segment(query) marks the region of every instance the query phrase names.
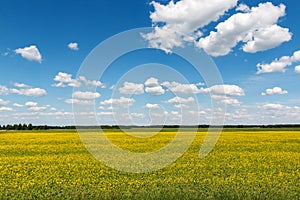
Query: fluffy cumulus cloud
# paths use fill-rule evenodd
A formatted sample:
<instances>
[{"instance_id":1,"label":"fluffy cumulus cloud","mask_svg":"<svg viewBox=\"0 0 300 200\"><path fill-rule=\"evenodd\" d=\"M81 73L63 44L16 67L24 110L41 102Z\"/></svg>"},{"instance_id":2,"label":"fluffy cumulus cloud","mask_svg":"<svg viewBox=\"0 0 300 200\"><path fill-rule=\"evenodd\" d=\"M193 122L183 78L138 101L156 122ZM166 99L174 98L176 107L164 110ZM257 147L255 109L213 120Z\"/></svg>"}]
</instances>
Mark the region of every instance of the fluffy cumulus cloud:
<instances>
[{"instance_id":1,"label":"fluffy cumulus cloud","mask_svg":"<svg viewBox=\"0 0 300 200\"><path fill-rule=\"evenodd\" d=\"M173 81L174 82L167 82L167 81L162 83L163 86L169 88L167 89L176 94L178 93L191 94L193 94L200 93L201 91L197 86L197 84L184 84Z\"/></svg>"},{"instance_id":2,"label":"fluffy cumulus cloud","mask_svg":"<svg viewBox=\"0 0 300 200\"><path fill-rule=\"evenodd\" d=\"M79 87L83 84L86 86L93 86L103 88L107 87L102 82L94 80L88 80L86 77L82 76L78 77L77 79L73 79L71 74L69 74L64 72L60 72L55 76L54 81L58 82L56 83L51 85L53 86L56 87L68 87L66 86L73 87Z\"/></svg>"},{"instance_id":3,"label":"fluffy cumulus cloud","mask_svg":"<svg viewBox=\"0 0 300 200\"><path fill-rule=\"evenodd\" d=\"M38 103L37 102L33 102L29 101L31 102L27 102L26 101L25 106L32 107L37 106Z\"/></svg>"},{"instance_id":4,"label":"fluffy cumulus cloud","mask_svg":"<svg viewBox=\"0 0 300 200\"><path fill-rule=\"evenodd\" d=\"M18 88L29 88L31 87L23 83L14 83L13 85Z\"/></svg>"},{"instance_id":5,"label":"fluffy cumulus cloud","mask_svg":"<svg viewBox=\"0 0 300 200\"><path fill-rule=\"evenodd\" d=\"M167 103L178 104L185 104L195 102L195 99L192 97L184 98L176 96L176 97L173 98L168 100Z\"/></svg>"},{"instance_id":6,"label":"fluffy cumulus cloud","mask_svg":"<svg viewBox=\"0 0 300 200\"><path fill-rule=\"evenodd\" d=\"M296 73L300 73L300 65L299 65L295 67L295 71Z\"/></svg>"},{"instance_id":7,"label":"fluffy cumulus cloud","mask_svg":"<svg viewBox=\"0 0 300 200\"><path fill-rule=\"evenodd\" d=\"M239 10L243 10L243 12L236 13L223 22L219 23L216 27L216 31L212 31L207 37L201 38L197 44L198 48L203 48L207 53L213 56L221 56L226 55L240 42L244 42L243 51L253 53L270 49L278 46L282 43L291 40L292 35L287 28L283 28L277 25L279 18L285 16L285 6L282 4L275 6L269 2L261 3L256 7L249 9L241 7Z\"/></svg>"},{"instance_id":8,"label":"fluffy cumulus cloud","mask_svg":"<svg viewBox=\"0 0 300 200\"><path fill-rule=\"evenodd\" d=\"M295 51L292 56L283 56L280 58L279 59L277 58L272 62L268 64L263 64L261 63L257 64L257 72L258 74L276 72L285 72L287 67L292 65L294 63L300 62L300 50L296 51ZM297 70L296 71L297 73Z\"/></svg>"},{"instance_id":9,"label":"fluffy cumulus cloud","mask_svg":"<svg viewBox=\"0 0 300 200\"><path fill-rule=\"evenodd\" d=\"M54 81L58 82L54 84L51 86L58 87L64 87L68 86L73 87L79 87L81 84L78 80L74 79L72 79L72 75L71 74L63 73L65 72L60 72L55 76Z\"/></svg>"},{"instance_id":10,"label":"fluffy cumulus cloud","mask_svg":"<svg viewBox=\"0 0 300 200\"><path fill-rule=\"evenodd\" d=\"M0 107L0 112L7 111L13 111L13 109L9 107Z\"/></svg>"},{"instance_id":11,"label":"fluffy cumulus cloud","mask_svg":"<svg viewBox=\"0 0 300 200\"><path fill-rule=\"evenodd\" d=\"M146 108L151 109L158 109L161 107L157 104L153 104L147 103L145 106Z\"/></svg>"},{"instance_id":12,"label":"fluffy cumulus cloud","mask_svg":"<svg viewBox=\"0 0 300 200\"><path fill-rule=\"evenodd\" d=\"M14 86L17 88L8 88L5 86L1 86L0 84L0 95L17 94L27 96L31 96L36 97L45 96L47 94L46 90L45 90L41 88L34 88L23 83L14 83Z\"/></svg>"},{"instance_id":13,"label":"fluffy cumulus cloud","mask_svg":"<svg viewBox=\"0 0 300 200\"><path fill-rule=\"evenodd\" d=\"M300 109L300 107L298 106L289 106L277 103L269 103L259 106L258 107L258 111L259 109L261 113L261 117L268 119L272 121L272 123L291 123L293 120L293 123L297 123L300 119L299 115Z\"/></svg>"},{"instance_id":14,"label":"fluffy cumulus cloud","mask_svg":"<svg viewBox=\"0 0 300 200\"><path fill-rule=\"evenodd\" d=\"M93 86L103 88L107 87L105 85L105 84L102 83L102 82L94 80L87 80L86 77L82 76L81 76L77 79L82 82L86 85L89 86Z\"/></svg>"},{"instance_id":15,"label":"fluffy cumulus cloud","mask_svg":"<svg viewBox=\"0 0 300 200\"><path fill-rule=\"evenodd\" d=\"M234 106L239 106L240 104L240 102L234 97L239 96L243 96L245 95L244 90L240 87L236 85L214 85L214 86L207 88L201 88L201 93L209 93L211 96L211 98L223 104Z\"/></svg>"},{"instance_id":16,"label":"fluffy cumulus cloud","mask_svg":"<svg viewBox=\"0 0 300 200\"><path fill-rule=\"evenodd\" d=\"M145 84L145 87L154 87L159 85L158 79L153 77L151 77L147 79L144 84Z\"/></svg>"},{"instance_id":17,"label":"fluffy cumulus cloud","mask_svg":"<svg viewBox=\"0 0 300 200\"><path fill-rule=\"evenodd\" d=\"M73 98L78 99L95 99L100 97L101 95L100 93L96 92L87 92L77 91L73 93Z\"/></svg>"},{"instance_id":18,"label":"fluffy cumulus cloud","mask_svg":"<svg viewBox=\"0 0 300 200\"><path fill-rule=\"evenodd\" d=\"M24 106L22 104L14 103L13 105L14 107L18 107L19 108Z\"/></svg>"},{"instance_id":19,"label":"fluffy cumulus cloud","mask_svg":"<svg viewBox=\"0 0 300 200\"><path fill-rule=\"evenodd\" d=\"M65 103L70 104L86 105L93 105L94 103L94 101L92 100L78 99L67 99L66 98Z\"/></svg>"},{"instance_id":20,"label":"fluffy cumulus cloud","mask_svg":"<svg viewBox=\"0 0 300 200\"><path fill-rule=\"evenodd\" d=\"M68 48L72 50L77 51L79 50L78 43L74 42L72 42L68 44Z\"/></svg>"},{"instance_id":21,"label":"fluffy cumulus cloud","mask_svg":"<svg viewBox=\"0 0 300 200\"><path fill-rule=\"evenodd\" d=\"M217 0L180 0L175 3L171 0L166 6L158 2L151 2L154 8L154 12L151 13L150 17L154 26L154 31L143 36L148 40L151 47L158 48L163 50L170 53L173 47L183 46L185 42L193 42L197 40L203 34L198 30L213 21L217 20L228 10L233 7L237 5L237 0L225 0L221 1Z\"/></svg>"},{"instance_id":22,"label":"fluffy cumulus cloud","mask_svg":"<svg viewBox=\"0 0 300 200\"><path fill-rule=\"evenodd\" d=\"M156 86L154 87L146 87L145 90L146 92L151 94L154 95L161 95L165 93L165 90L161 87L163 86Z\"/></svg>"},{"instance_id":23,"label":"fluffy cumulus cloud","mask_svg":"<svg viewBox=\"0 0 300 200\"><path fill-rule=\"evenodd\" d=\"M32 111L42 111L47 109L51 106L48 105L44 106L38 106L38 103L37 102L33 102L29 101L30 102L26 102L25 105L26 106L28 107L27 110Z\"/></svg>"},{"instance_id":24,"label":"fluffy cumulus cloud","mask_svg":"<svg viewBox=\"0 0 300 200\"><path fill-rule=\"evenodd\" d=\"M129 107L133 105L135 101L133 98L119 97L121 98L115 99L113 98L100 102L100 105L109 105L114 106L125 107L123 108Z\"/></svg>"},{"instance_id":25,"label":"fluffy cumulus cloud","mask_svg":"<svg viewBox=\"0 0 300 200\"><path fill-rule=\"evenodd\" d=\"M45 96L47 94L46 90L39 88L23 88L19 89L15 88L11 88L13 89L10 89L10 93L11 93L27 96L31 96L36 97Z\"/></svg>"},{"instance_id":26,"label":"fluffy cumulus cloud","mask_svg":"<svg viewBox=\"0 0 300 200\"><path fill-rule=\"evenodd\" d=\"M214 85L214 86L207 88L201 88L201 92L204 93L209 93L213 96L214 95L218 96L219 95L238 96L243 96L245 95L244 90L240 87L236 85Z\"/></svg>"},{"instance_id":27,"label":"fluffy cumulus cloud","mask_svg":"<svg viewBox=\"0 0 300 200\"><path fill-rule=\"evenodd\" d=\"M124 82L123 87L119 88L119 92L122 94L131 94L129 95L138 94L143 94L144 92L144 86L143 84L139 84L130 82Z\"/></svg>"},{"instance_id":28,"label":"fluffy cumulus cloud","mask_svg":"<svg viewBox=\"0 0 300 200\"><path fill-rule=\"evenodd\" d=\"M278 95L288 94L288 91L281 89L283 88L277 87L275 87L271 89L266 89L266 92L264 92L263 91L262 96L271 95L280 94Z\"/></svg>"},{"instance_id":29,"label":"fluffy cumulus cloud","mask_svg":"<svg viewBox=\"0 0 300 200\"><path fill-rule=\"evenodd\" d=\"M144 84L145 86L145 90L146 92L151 94L154 95L161 95L165 93L165 91L162 86L158 83L158 79L157 79L153 77L152 77L148 79L147 79Z\"/></svg>"},{"instance_id":30,"label":"fluffy cumulus cloud","mask_svg":"<svg viewBox=\"0 0 300 200\"><path fill-rule=\"evenodd\" d=\"M39 50L36 45L30 45L32 46L21 48L19 48L13 51L17 54L19 54L24 58L30 61L35 61L41 63L42 61L42 56Z\"/></svg>"},{"instance_id":31,"label":"fluffy cumulus cloud","mask_svg":"<svg viewBox=\"0 0 300 200\"><path fill-rule=\"evenodd\" d=\"M259 4L257 7L250 8L244 4L237 5L237 0L226 0L222 1L216 0L180 0L175 2L171 1L167 4L162 4L158 2L152 2L154 10L150 15L154 28L153 32L143 35L144 38L149 41L149 45L154 48L158 48L168 52L172 52L172 48L177 47L183 47L186 42L192 42L199 48L203 49L209 54L215 56L220 56L227 55L236 46L241 42L245 44L242 46L243 51L253 53L260 51L264 51L278 46L284 42L290 41L292 36L288 28L284 28L277 25L279 19L285 15L285 6L282 4L276 6L269 2ZM236 13L231 16L225 21L220 23L215 27L216 31L211 31L208 36L204 37L201 29L212 22L217 21L230 9L236 7Z\"/></svg>"}]
</instances>

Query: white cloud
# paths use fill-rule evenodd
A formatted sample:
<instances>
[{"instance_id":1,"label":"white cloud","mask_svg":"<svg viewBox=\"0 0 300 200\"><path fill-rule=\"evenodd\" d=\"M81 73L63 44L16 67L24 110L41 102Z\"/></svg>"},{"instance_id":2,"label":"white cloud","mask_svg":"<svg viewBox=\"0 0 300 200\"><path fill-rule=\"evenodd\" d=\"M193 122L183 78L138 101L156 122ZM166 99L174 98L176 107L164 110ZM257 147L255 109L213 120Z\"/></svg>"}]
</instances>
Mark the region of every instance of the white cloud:
<instances>
[{"instance_id":1,"label":"white cloud","mask_svg":"<svg viewBox=\"0 0 300 200\"><path fill-rule=\"evenodd\" d=\"M37 102L33 102L29 101L31 102L27 102L26 101L25 106L31 107L34 107L38 105L38 103Z\"/></svg>"},{"instance_id":2,"label":"white cloud","mask_svg":"<svg viewBox=\"0 0 300 200\"><path fill-rule=\"evenodd\" d=\"M253 39L248 41L243 47L243 51L253 53L260 51L264 51L270 49L271 49L280 45L284 42L290 41L292 36L292 34L290 33L288 28L283 28L277 25L273 25L265 28L262 28L253 33L252 38L253 36Z\"/></svg>"},{"instance_id":3,"label":"white cloud","mask_svg":"<svg viewBox=\"0 0 300 200\"><path fill-rule=\"evenodd\" d=\"M241 3L241 5L240 3L236 9L236 11L247 12L251 11L250 10L250 8L245 4Z\"/></svg>"},{"instance_id":4,"label":"white cloud","mask_svg":"<svg viewBox=\"0 0 300 200\"><path fill-rule=\"evenodd\" d=\"M73 87L79 87L81 84L78 80L72 79L72 76L73 75L62 72L60 72L55 76L54 81L57 81L58 83L52 85L52 86L57 87L64 87L68 86Z\"/></svg>"},{"instance_id":5,"label":"white cloud","mask_svg":"<svg viewBox=\"0 0 300 200\"><path fill-rule=\"evenodd\" d=\"M226 11L233 7L237 5L237 0L201 0L203 1L195 0L180 0L175 3L171 1L166 5L161 4L153 1L152 4L154 8L154 12L151 13L150 17L154 26L154 31L142 36L148 40L151 47L161 49L167 52L171 52L172 47L179 47L183 46L185 42L193 42L199 39L202 34L199 30L213 21L217 21Z\"/></svg>"},{"instance_id":6,"label":"white cloud","mask_svg":"<svg viewBox=\"0 0 300 200\"><path fill-rule=\"evenodd\" d=\"M2 99L0 99L0 105L7 105L9 102L10 101L6 101Z\"/></svg>"},{"instance_id":7,"label":"white cloud","mask_svg":"<svg viewBox=\"0 0 300 200\"><path fill-rule=\"evenodd\" d=\"M149 109L158 109L161 107L157 104L153 104L147 103L145 107Z\"/></svg>"},{"instance_id":8,"label":"white cloud","mask_svg":"<svg viewBox=\"0 0 300 200\"><path fill-rule=\"evenodd\" d=\"M100 102L101 105L108 105L117 106L124 107L124 108L132 106L135 101L133 98L120 97L119 99L113 99L113 98Z\"/></svg>"},{"instance_id":9,"label":"white cloud","mask_svg":"<svg viewBox=\"0 0 300 200\"><path fill-rule=\"evenodd\" d=\"M288 91L281 89L283 88L277 87L275 87L271 89L266 89L266 92L264 92L263 91L262 96L271 95L280 94L278 95L288 94Z\"/></svg>"},{"instance_id":10,"label":"white cloud","mask_svg":"<svg viewBox=\"0 0 300 200\"><path fill-rule=\"evenodd\" d=\"M13 84L15 87L22 88L29 88L31 87L23 83L15 83Z\"/></svg>"},{"instance_id":11,"label":"white cloud","mask_svg":"<svg viewBox=\"0 0 300 200\"><path fill-rule=\"evenodd\" d=\"M203 88L200 89L202 93L210 93L212 97L215 96L223 95L234 96L244 96L245 94L243 89L236 85L214 85L214 86L207 88L203 89Z\"/></svg>"},{"instance_id":12,"label":"white cloud","mask_svg":"<svg viewBox=\"0 0 300 200\"><path fill-rule=\"evenodd\" d=\"M216 27L216 31L212 31L207 37L201 38L197 44L197 47L202 48L209 54L213 56L222 56L226 55L240 42L244 42L243 51L253 53L270 49L278 46L282 43L291 40L292 35L287 28L283 28L276 25L280 17L285 16L285 6L282 4L275 6L269 2L261 3L257 7L253 7L244 13L237 13L228 18L226 21L219 23Z\"/></svg>"},{"instance_id":13,"label":"white cloud","mask_svg":"<svg viewBox=\"0 0 300 200\"><path fill-rule=\"evenodd\" d=\"M0 85L0 95L8 95L9 93L9 89L5 86Z\"/></svg>"},{"instance_id":14,"label":"white cloud","mask_svg":"<svg viewBox=\"0 0 300 200\"><path fill-rule=\"evenodd\" d=\"M196 100L192 97L184 98L176 96L176 97L173 98L168 100L167 103L181 104L185 104L190 103L195 101Z\"/></svg>"},{"instance_id":15,"label":"white cloud","mask_svg":"<svg viewBox=\"0 0 300 200\"><path fill-rule=\"evenodd\" d=\"M27 96L32 96L36 97L45 96L47 94L46 90L39 88L28 88L20 89L12 88L11 90L10 88L10 93L11 93Z\"/></svg>"},{"instance_id":16,"label":"white cloud","mask_svg":"<svg viewBox=\"0 0 300 200\"><path fill-rule=\"evenodd\" d=\"M277 58L272 62L269 64L257 64L257 73L259 74L263 73L280 72L285 72L287 67L291 65L296 62L300 62L300 50L296 51L295 51L292 56L283 56L279 59Z\"/></svg>"},{"instance_id":17,"label":"white cloud","mask_svg":"<svg viewBox=\"0 0 300 200\"><path fill-rule=\"evenodd\" d=\"M229 97L222 99L220 102L227 105L236 106L240 106L240 103L237 99L233 98L227 98Z\"/></svg>"},{"instance_id":18,"label":"white cloud","mask_svg":"<svg viewBox=\"0 0 300 200\"><path fill-rule=\"evenodd\" d=\"M82 76L80 76L79 79L81 81L87 85L95 86L96 87L104 88L106 87L105 84L102 83L102 82L94 80L87 80L86 77Z\"/></svg>"},{"instance_id":19,"label":"white cloud","mask_svg":"<svg viewBox=\"0 0 300 200\"><path fill-rule=\"evenodd\" d=\"M158 80L159 79L153 77L149 78L146 80L144 84L145 84L145 87L154 87L159 86Z\"/></svg>"},{"instance_id":20,"label":"white cloud","mask_svg":"<svg viewBox=\"0 0 300 200\"><path fill-rule=\"evenodd\" d=\"M70 104L86 105L93 105L94 103L94 101L90 100L75 99L67 99L66 98L65 103Z\"/></svg>"},{"instance_id":21,"label":"white cloud","mask_svg":"<svg viewBox=\"0 0 300 200\"><path fill-rule=\"evenodd\" d=\"M172 81L174 82L166 82L168 81L162 83L162 85L166 87L172 92L177 94L178 93L191 94L195 94L200 92L201 91L197 86L197 84L183 84L179 83ZM199 84L203 85L200 83L198 83L199 86Z\"/></svg>"},{"instance_id":22,"label":"white cloud","mask_svg":"<svg viewBox=\"0 0 300 200\"><path fill-rule=\"evenodd\" d=\"M42 111L47 109L49 107L45 106L35 106L33 107L29 107L28 110L31 111Z\"/></svg>"},{"instance_id":23,"label":"white cloud","mask_svg":"<svg viewBox=\"0 0 300 200\"><path fill-rule=\"evenodd\" d=\"M159 86L151 87L146 87L145 90L146 92L151 94L152 95L161 95L165 93L165 90L161 87L163 86L157 85Z\"/></svg>"},{"instance_id":24,"label":"white cloud","mask_svg":"<svg viewBox=\"0 0 300 200\"><path fill-rule=\"evenodd\" d=\"M83 84L87 86L93 86L103 88L107 87L102 82L94 80L88 80L86 77L82 76L78 77L77 79L73 79L72 76L72 74L69 74L64 72L60 72L55 76L54 81L58 82L56 83L51 85L53 86L56 87L68 87L66 86L73 87L79 87L83 85Z\"/></svg>"},{"instance_id":25,"label":"white cloud","mask_svg":"<svg viewBox=\"0 0 300 200\"><path fill-rule=\"evenodd\" d=\"M119 92L122 94L143 94L144 92L144 85L142 84L133 83L129 82L124 82L123 87L119 88Z\"/></svg>"},{"instance_id":26,"label":"white cloud","mask_svg":"<svg viewBox=\"0 0 300 200\"><path fill-rule=\"evenodd\" d=\"M73 93L73 98L78 99L95 99L100 97L101 95L100 93L96 92L87 92L77 91Z\"/></svg>"},{"instance_id":27,"label":"white cloud","mask_svg":"<svg viewBox=\"0 0 300 200\"><path fill-rule=\"evenodd\" d=\"M300 73L300 65L299 65L295 67L295 71L296 73Z\"/></svg>"},{"instance_id":28,"label":"white cloud","mask_svg":"<svg viewBox=\"0 0 300 200\"><path fill-rule=\"evenodd\" d=\"M33 111L41 111L45 110L50 107L49 105L45 106L38 106L38 103L37 102L33 102L29 101L30 102L26 102L25 105L26 106L29 108L26 110ZM18 104L17 105L16 107L20 107L23 105Z\"/></svg>"},{"instance_id":29,"label":"white cloud","mask_svg":"<svg viewBox=\"0 0 300 200\"><path fill-rule=\"evenodd\" d=\"M13 51L18 54L21 54L22 57L30 61L36 61L40 63L42 62L42 57L37 46L33 45L30 45L32 46L21 48L19 48Z\"/></svg>"},{"instance_id":30,"label":"white cloud","mask_svg":"<svg viewBox=\"0 0 300 200\"><path fill-rule=\"evenodd\" d=\"M23 105L16 103L14 103L13 106L16 107L23 107Z\"/></svg>"},{"instance_id":31,"label":"white cloud","mask_svg":"<svg viewBox=\"0 0 300 200\"><path fill-rule=\"evenodd\" d=\"M100 112L96 114L102 116L107 116L114 115L114 112Z\"/></svg>"},{"instance_id":32,"label":"white cloud","mask_svg":"<svg viewBox=\"0 0 300 200\"><path fill-rule=\"evenodd\" d=\"M0 112L5 111L13 111L13 109L9 107L0 107Z\"/></svg>"},{"instance_id":33,"label":"white cloud","mask_svg":"<svg viewBox=\"0 0 300 200\"><path fill-rule=\"evenodd\" d=\"M76 51L78 51L79 50L78 43L74 42L72 42L68 44L69 49Z\"/></svg>"},{"instance_id":34,"label":"white cloud","mask_svg":"<svg viewBox=\"0 0 300 200\"><path fill-rule=\"evenodd\" d=\"M165 93L165 91L162 86L158 83L158 79L153 77L149 78L145 81L144 86L145 84L145 90L146 92L151 94L154 95L161 95Z\"/></svg>"},{"instance_id":35,"label":"white cloud","mask_svg":"<svg viewBox=\"0 0 300 200\"><path fill-rule=\"evenodd\" d=\"M264 109L271 110L277 110L285 108L287 108L287 107L281 104L268 103L270 104L265 104L261 107Z\"/></svg>"},{"instance_id":36,"label":"white cloud","mask_svg":"<svg viewBox=\"0 0 300 200\"><path fill-rule=\"evenodd\" d=\"M220 103L232 106L240 106L240 102L236 99L232 97L237 96L244 96L245 94L243 89L236 85L216 85L205 89L201 88L201 93L209 93L211 96L211 98L219 102Z\"/></svg>"},{"instance_id":37,"label":"white cloud","mask_svg":"<svg viewBox=\"0 0 300 200\"><path fill-rule=\"evenodd\" d=\"M131 113L129 114L133 117L140 118L144 118L144 114L142 113Z\"/></svg>"}]
</instances>

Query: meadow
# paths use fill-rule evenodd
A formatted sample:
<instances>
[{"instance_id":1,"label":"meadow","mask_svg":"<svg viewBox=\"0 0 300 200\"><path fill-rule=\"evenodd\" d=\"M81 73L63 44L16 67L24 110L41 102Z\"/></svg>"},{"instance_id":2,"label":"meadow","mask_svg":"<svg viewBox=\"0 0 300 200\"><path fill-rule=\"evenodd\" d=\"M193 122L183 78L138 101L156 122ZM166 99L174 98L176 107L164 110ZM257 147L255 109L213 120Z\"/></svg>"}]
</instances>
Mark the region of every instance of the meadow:
<instances>
[{"instance_id":1,"label":"meadow","mask_svg":"<svg viewBox=\"0 0 300 200\"><path fill-rule=\"evenodd\" d=\"M300 199L300 130L269 129L265 130L247 129L225 129L212 152L202 159L198 158L200 148L205 135L205 130L200 129L189 149L174 163L158 171L146 173L131 173L119 172L104 165L95 159L85 148L75 130L28 131L0 132L0 199ZM125 149L135 151L150 151L165 146L174 136L176 129L165 129L160 133L148 139L141 140L128 136L117 130L110 130L106 131L107 136L117 145ZM143 129L134 131L152 131Z\"/></svg>"}]
</instances>

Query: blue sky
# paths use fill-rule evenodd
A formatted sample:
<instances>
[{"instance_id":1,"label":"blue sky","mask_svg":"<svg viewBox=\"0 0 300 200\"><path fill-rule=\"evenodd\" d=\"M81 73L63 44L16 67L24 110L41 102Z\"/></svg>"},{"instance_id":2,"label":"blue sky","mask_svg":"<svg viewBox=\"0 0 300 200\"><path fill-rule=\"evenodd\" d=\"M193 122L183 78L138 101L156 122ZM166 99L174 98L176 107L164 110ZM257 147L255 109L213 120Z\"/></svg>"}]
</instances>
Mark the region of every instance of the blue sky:
<instances>
[{"instance_id":1,"label":"blue sky","mask_svg":"<svg viewBox=\"0 0 300 200\"><path fill-rule=\"evenodd\" d=\"M1 1L0 18L1 31L0 36L0 124L27 123L57 125L70 125L75 124L72 105L82 108L93 106L94 111L77 113L84 119L81 124L90 124L91 112L95 112L99 124L132 124L139 125L197 123L210 123L213 112L218 117L222 118L226 105L225 124L263 124L300 123L300 92L298 88L300 81L300 66L299 39L300 34L299 21L299 2L290 0L259 1L215 0L208 1L180 0L173 2L166 0L153 2L140 0L124 1L22 1ZM87 77L80 77L78 73L82 63L96 46L107 39L121 32L142 27L151 27L156 28L150 33L144 33L143 39L152 49L131 52L120 57L110 65L104 75L98 81ZM205 52L212 58L220 73L224 83L217 85L208 85L202 77L185 61L174 54L176 48L183 49L193 47L197 53ZM82 91L86 85L97 91ZM119 44L121 48L129 40ZM213 111L211 102L216 103Z\"/></svg>"}]
</instances>

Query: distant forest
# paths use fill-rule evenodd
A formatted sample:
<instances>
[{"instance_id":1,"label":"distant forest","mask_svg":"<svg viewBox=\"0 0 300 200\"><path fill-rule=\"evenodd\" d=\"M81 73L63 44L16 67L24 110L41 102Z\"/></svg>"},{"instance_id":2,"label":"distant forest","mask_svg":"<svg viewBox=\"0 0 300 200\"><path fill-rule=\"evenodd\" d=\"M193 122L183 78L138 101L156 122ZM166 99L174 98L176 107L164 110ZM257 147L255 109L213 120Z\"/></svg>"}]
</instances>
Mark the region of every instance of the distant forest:
<instances>
[{"instance_id":1,"label":"distant forest","mask_svg":"<svg viewBox=\"0 0 300 200\"><path fill-rule=\"evenodd\" d=\"M171 125L167 125L161 126L163 125L151 126L121 126L115 125L89 126L74 126L76 125L70 126L54 126L42 125L22 124L15 124L11 125L10 124L6 125L0 125L0 130L41 130L62 129L77 129L75 128L84 129L97 129L101 127L103 129L121 129L142 128L196 128L194 127L203 128L209 128L210 126L209 125L187 126ZM228 125L220 126L218 127L229 128L300 128L300 124L278 124L276 125Z\"/></svg>"}]
</instances>

